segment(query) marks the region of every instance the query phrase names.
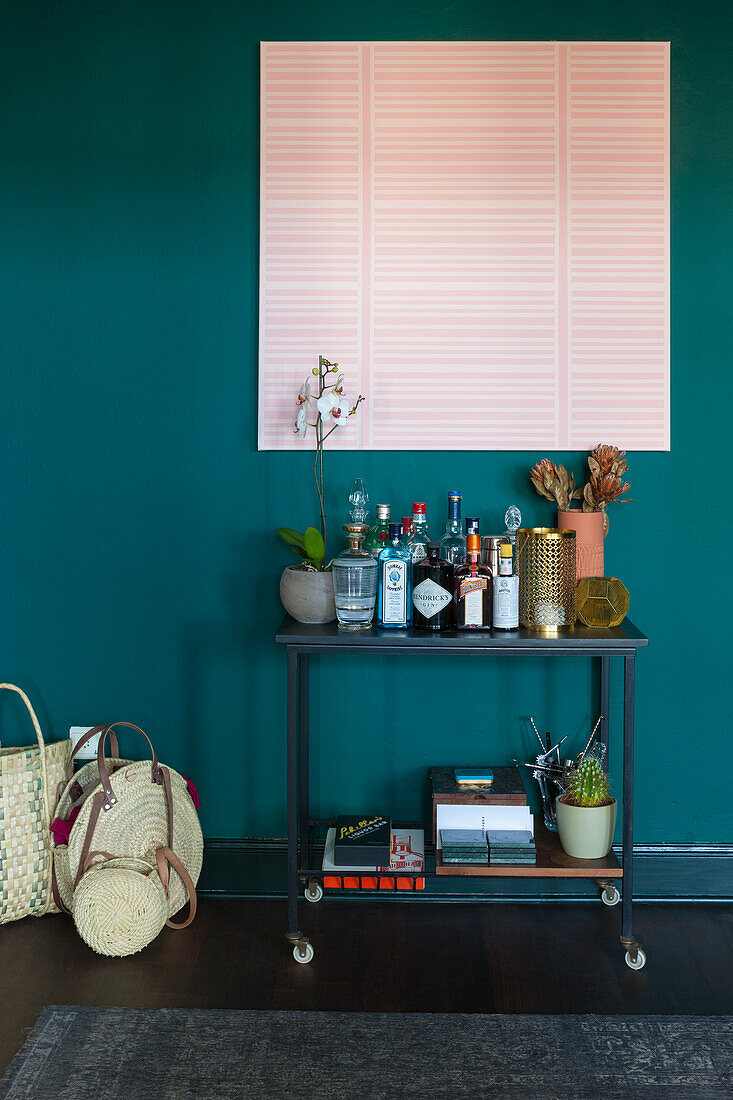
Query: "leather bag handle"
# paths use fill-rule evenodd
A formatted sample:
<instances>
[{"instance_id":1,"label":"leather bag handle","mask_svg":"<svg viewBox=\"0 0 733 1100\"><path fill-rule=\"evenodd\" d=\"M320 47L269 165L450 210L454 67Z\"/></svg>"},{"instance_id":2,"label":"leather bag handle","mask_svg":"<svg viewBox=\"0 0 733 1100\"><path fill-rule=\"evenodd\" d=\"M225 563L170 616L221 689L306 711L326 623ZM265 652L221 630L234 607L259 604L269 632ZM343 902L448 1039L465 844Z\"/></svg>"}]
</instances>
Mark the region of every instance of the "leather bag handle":
<instances>
[{"instance_id":1,"label":"leather bag handle","mask_svg":"<svg viewBox=\"0 0 733 1100\"><path fill-rule=\"evenodd\" d=\"M107 737L113 735L114 727L123 727L135 730L141 734L149 744L152 754L151 781L156 784L161 784L162 778L156 751L148 735L137 725L127 722L116 722L107 727L99 740L97 755L98 769L103 791L103 798L102 807L106 812L115 804L117 800L110 783L109 773L106 766L104 754Z\"/></svg>"},{"instance_id":2,"label":"leather bag handle","mask_svg":"<svg viewBox=\"0 0 733 1100\"><path fill-rule=\"evenodd\" d=\"M188 894L189 904L189 913L184 921L177 923L169 918L166 921L166 925L176 930L181 930L190 925L195 916L197 908L197 896L194 884L186 868L170 847L163 847L156 850L156 861L159 875L162 883L166 898L169 898L170 864L175 869L183 882Z\"/></svg>"},{"instance_id":3,"label":"leather bag handle","mask_svg":"<svg viewBox=\"0 0 733 1100\"><path fill-rule=\"evenodd\" d=\"M71 780L73 776L73 760L83 746L87 744L95 735L103 731L107 728L104 724L93 727L77 742L72 751L67 766L67 781ZM119 747L116 735L112 732L110 738L110 755L114 758L119 758Z\"/></svg>"}]
</instances>

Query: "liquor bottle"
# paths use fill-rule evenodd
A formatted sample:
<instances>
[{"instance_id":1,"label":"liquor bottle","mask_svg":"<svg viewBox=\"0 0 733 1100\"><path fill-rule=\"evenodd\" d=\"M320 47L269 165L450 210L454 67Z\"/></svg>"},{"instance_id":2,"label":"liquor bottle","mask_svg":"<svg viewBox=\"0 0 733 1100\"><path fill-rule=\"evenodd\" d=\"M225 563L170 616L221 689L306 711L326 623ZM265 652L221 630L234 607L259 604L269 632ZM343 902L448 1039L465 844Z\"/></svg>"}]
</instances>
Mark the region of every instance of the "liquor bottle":
<instances>
[{"instance_id":1,"label":"liquor bottle","mask_svg":"<svg viewBox=\"0 0 733 1100\"><path fill-rule=\"evenodd\" d=\"M480 522L478 518L470 517L466 517L466 532L467 536L470 534L478 534Z\"/></svg>"},{"instance_id":2,"label":"liquor bottle","mask_svg":"<svg viewBox=\"0 0 733 1100\"><path fill-rule=\"evenodd\" d=\"M451 491L449 495L449 505L448 520L445 533L441 541L441 557L455 566L465 563L466 558L466 539L462 532L461 511L461 492Z\"/></svg>"},{"instance_id":3,"label":"liquor bottle","mask_svg":"<svg viewBox=\"0 0 733 1100\"><path fill-rule=\"evenodd\" d=\"M400 524L390 523L387 542L378 557L379 580L378 607L379 625L383 627L410 627L412 619L412 566L410 553L400 543Z\"/></svg>"},{"instance_id":4,"label":"liquor bottle","mask_svg":"<svg viewBox=\"0 0 733 1100\"><path fill-rule=\"evenodd\" d=\"M461 630L491 630L492 585L491 570L481 562L481 545L478 530L474 529L467 537L467 562L455 568L456 629Z\"/></svg>"},{"instance_id":5,"label":"liquor bottle","mask_svg":"<svg viewBox=\"0 0 733 1100\"><path fill-rule=\"evenodd\" d=\"M440 543L432 541L427 543L427 554L417 564L413 564L413 624L415 628L438 631L452 629L454 625L453 580L453 567L447 562L440 558Z\"/></svg>"},{"instance_id":6,"label":"liquor bottle","mask_svg":"<svg viewBox=\"0 0 733 1100\"><path fill-rule=\"evenodd\" d=\"M426 505L422 502L413 502L412 530L408 543L412 556L413 566L426 557L429 538L426 517Z\"/></svg>"},{"instance_id":7,"label":"liquor bottle","mask_svg":"<svg viewBox=\"0 0 733 1100\"><path fill-rule=\"evenodd\" d=\"M365 629L370 627L376 602L378 562L361 547L369 526L357 522L344 525L350 546L333 560L332 567L336 615L339 628L347 630Z\"/></svg>"},{"instance_id":8,"label":"liquor bottle","mask_svg":"<svg viewBox=\"0 0 733 1100\"><path fill-rule=\"evenodd\" d=\"M499 571L493 582L493 628L497 630L514 630L519 628L519 578L513 571L513 548L511 543L505 542L500 545Z\"/></svg>"},{"instance_id":9,"label":"liquor bottle","mask_svg":"<svg viewBox=\"0 0 733 1100\"><path fill-rule=\"evenodd\" d=\"M411 534L412 520L411 516L403 516L401 519L401 544L406 547L408 543Z\"/></svg>"},{"instance_id":10,"label":"liquor bottle","mask_svg":"<svg viewBox=\"0 0 733 1100\"><path fill-rule=\"evenodd\" d=\"M376 522L370 529L364 541L364 549L368 552L376 559L386 543L388 538L388 530L391 513L391 508L389 504L378 504L376 508L377 517Z\"/></svg>"}]
</instances>

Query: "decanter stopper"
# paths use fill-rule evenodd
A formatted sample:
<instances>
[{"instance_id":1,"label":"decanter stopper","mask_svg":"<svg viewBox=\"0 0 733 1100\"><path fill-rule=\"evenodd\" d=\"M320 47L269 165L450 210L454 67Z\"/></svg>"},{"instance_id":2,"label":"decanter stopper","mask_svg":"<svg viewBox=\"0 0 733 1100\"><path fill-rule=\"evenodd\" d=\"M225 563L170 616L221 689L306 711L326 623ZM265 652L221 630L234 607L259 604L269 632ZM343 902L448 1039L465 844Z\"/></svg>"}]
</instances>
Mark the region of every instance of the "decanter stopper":
<instances>
[{"instance_id":1,"label":"decanter stopper","mask_svg":"<svg viewBox=\"0 0 733 1100\"><path fill-rule=\"evenodd\" d=\"M521 525L521 512L517 506L511 505L507 510L504 516L507 533L513 538Z\"/></svg>"},{"instance_id":2,"label":"decanter stopper","mask_svg":"<svg viewBox=\"0 0 733 1100\"><path fill-rule=\"evenodd\" d=\"M369 499L366 487L362 478L356 478L349 496L349 502L353 505L350 513L352 524L364 524L368 512L367 506Z\"/></svg>"}]
</instances>

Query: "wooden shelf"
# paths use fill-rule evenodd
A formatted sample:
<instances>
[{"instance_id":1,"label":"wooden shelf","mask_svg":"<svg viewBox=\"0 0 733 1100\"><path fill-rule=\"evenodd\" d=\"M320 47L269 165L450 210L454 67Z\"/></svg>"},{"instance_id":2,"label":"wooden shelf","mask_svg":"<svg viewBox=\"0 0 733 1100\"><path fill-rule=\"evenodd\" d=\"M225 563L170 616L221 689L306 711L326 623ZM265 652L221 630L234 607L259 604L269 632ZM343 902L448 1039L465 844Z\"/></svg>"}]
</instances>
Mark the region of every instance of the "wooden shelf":
<instances>
[{"instance_id":1,"label":"wooden shelf","mask_svg":"<svg viewBox=\"0 0 733 1100\"><path fill-rule=\"evenodd\" d=\"M568 856L562 848L557 834L549 832L546 828L542 816L535 815L536 862L532 864L477 865L467 864L443 863L440 850L435 853L435 874L450 876L567 878L622 878L623 872L620 864L612 849L604 859L582 860Z\"/></svg>"}]
</instances>

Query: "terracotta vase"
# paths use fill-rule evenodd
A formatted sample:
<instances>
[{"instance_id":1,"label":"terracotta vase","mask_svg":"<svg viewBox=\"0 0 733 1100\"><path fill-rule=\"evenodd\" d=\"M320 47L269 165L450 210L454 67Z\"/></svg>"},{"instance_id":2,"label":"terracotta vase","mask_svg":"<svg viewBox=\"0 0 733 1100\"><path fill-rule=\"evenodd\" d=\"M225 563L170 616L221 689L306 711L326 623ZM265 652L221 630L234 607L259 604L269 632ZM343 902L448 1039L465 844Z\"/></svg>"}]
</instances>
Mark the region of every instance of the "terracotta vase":
<instances>
[{"instance_id":1,"label":"terracotta vase","mask_svg":"<svg viewBox=\"0 0 733 1100\"><path fill-rule=\"evenodd\" d=\"M603 512L586 512L578 511L558 511L558 527L576 531L577 580L583 577L604 577Z\"/></svg>"}]
</instances>

